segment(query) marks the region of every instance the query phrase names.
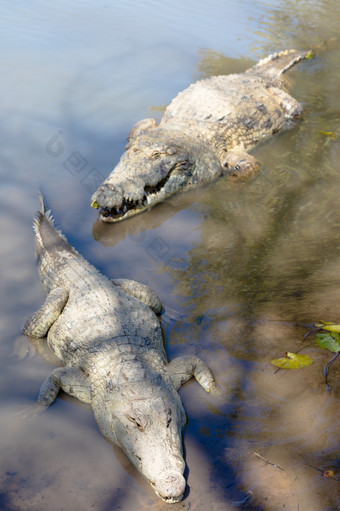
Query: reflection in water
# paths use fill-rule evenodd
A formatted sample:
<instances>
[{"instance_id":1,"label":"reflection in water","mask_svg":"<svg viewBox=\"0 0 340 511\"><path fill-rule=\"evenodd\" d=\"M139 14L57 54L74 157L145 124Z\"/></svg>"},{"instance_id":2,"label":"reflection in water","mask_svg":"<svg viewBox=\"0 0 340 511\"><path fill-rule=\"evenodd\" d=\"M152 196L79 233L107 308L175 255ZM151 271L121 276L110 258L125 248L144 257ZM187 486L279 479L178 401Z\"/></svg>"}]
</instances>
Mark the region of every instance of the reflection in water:
<instances>
[{"instance_id":1,"label":"reflection in water","mask_svg":"<svg viewBox=\"0 0 340 511\"><path fill-rule=\"evenodd\" d=\"M101 242L105 246L114 246L125 239L127 234L142 239L146 230L155 229L161 226L167 220L180 211L192 205L197 197L197 193L193 192L179 195L173 201L160 204L146 213L141 214L122 222L117 223L113 225L102 223L99 218L94 222L92 233L94 239Z\"/></svg>"},{"instance_id":2,"label":"reflection in water","mask_svg":"<svg viewBox=\"0 0 340 511\"><path fill-rule=\"evenodd\" d=\"M191 325L181 337L174 327L172 334L180 343L198 334L197 319L209 326L209 333L205 335L216 350L224 346L228 354L238 360L244 370L238 373L239 387L235 389L235 416L225 452L225 461L237 469L239 481L244 489L252 491L253 499L267 510L288 509L312 510L337 509L340 501L339 473L339 426L340 368L335 368L331 380L332 393L327 392L323 376L323 367L330 354L318 348L313 338L302 341L307 325L320 318L339 321L340 285L340 213L338 191L340 184L340 148L338 138L324 136L325 124L331 132L340 133L340 116L335 111L329 89L334 93L340 77L339 72L331 85L324 58L319 56L312 66L318 87L310 94L305 121L291 134L285 134L258 151L266 161L265 172L246 186L235 187L222 179L208 189L196 209L202 211L203 219L200 225L201 240L188 252L189 262L186 269L172 270L177 291L188 314L187 321ZM314 358L313 366L295 371L274 371L269 360L286 352L301 350ZM307 96L312 87L304 82L294 93L296 97ZM335 473L335 479L323 477L322 472L331 468ZM333 62L335 51L327 54L328 62ZM216 378L223 381L223 371ZM264 462L256 453L270 461ZM311 72L306 66L302 72Z\"/></svg>"},{"instance_id":3,"label":"reflection in water","mask_svg":"<svg viewBox=\"0 0 340 511\"><path fill-rule=\"evenodd\" d=\"M53 6L36 1L33 8L16 1L16 10L2 6L1 35L9 34L3 54L2 136L0 208L2 291L1 323L1 439L0 508L9 511L77 509L145 509L157 511L170 508L154 497L123 456L119 456L99 434L90 410L64 395L44 416L26 421L18 420L14 404L32 402L50 368L37 352L21 361L28 343L19 333L21 323L44 299L33 263L32 213L37 206L37 189L41 187L72 242L108 275L138 279L155 286L165 305L163 324L170 357L196 352L213 368L221 389L220 397L202 395L197 385L187 384L181 393L189 418L185 439L189 492L184 502L174 506L174 510L216 511L247 510L332 511L340 508L339 474L339 363L332 367L329 377L332 393L325 390L322 369L330 354L317 347L313 336L303 341L306 325L319 319L339 321L340 276L339 139L340 134L338 43L290 73L290 92L305 104L305 121L256 150L256 155L264 164L264 172L245 186L222 179L192 196L186 194L122 225L93 227L95 242L89 237L94 216L89 207L90 194L62 163L75 150L85 158L90 168L107 175L123 151L126 135L136 120L149 115L148 105L164 105L191 82L206 75L241 71L262 56L283 48L316 46L338 33L340 3L335 1L301 2L277 0L271 3L240 1L187 2L139 3L128 1L119 8L114 1L96 6L89 0L82 3L82 8L61 1ZM303 370L274 372L269 359L301 348L315 359L313 365ZM335 473L335 480L321 474L331 468ZM14 344L20 348L18 357L11 356ZM334 132L335 139L319 132ZM60 138L50 139L61 130ZM223 58L222 51L234 58Z\"/></svg>"},{"instance_id":4,"label":"reflection in water","mask_svg":"<svg viewBox=\"0 0 340 511\"><path fill-rule=\"evenodd\" d=\"M237 481L251 497L247 502L248 510L258 501L267 510L284 508L312 510L333 509L340 496L336 480L322 477L322 471L333 469L337 477L339 452L338 369L332 376L332 396L326 391L322 371L327 355L310 339L305 349L315 359L312 367L290 373L283 371L275 373L269 363L272 357L303 348L303 336L307 325L319 318L337 320L334 306L339 300L339 229L340 215L338 205L339 166L336 157L339 152L338 140L321 134L327 124L333 132L339 131L339 118L331 107L326 105L329 84L322 57L317 57L310 70L307 64L301 73L316 73L318 86L316 90L303 83L295 93L309 98L305 120L295 133L282 136L257 150L266 161L265 172L246 185L220 180L194 197L196 203L188 199L189 204L204 217L200 225L200 239L188 253L189 263L179 270L168 264L165 269L173 275L177 293L181 298L185 317L165 325L170 342L203 351L205 358L209 358L208 349L219 355L219 364L212 355L211 362L233 409L225 412L223 421L219 421L221 406L208 405L215 415L214 422L200 428L200 434L226 439L224 465L235 468ZM113 245L127 234L138 236L146 228L154 228L167 221L177 212L174 202L170 202L118 227L98 224L94 226L95 237L105 244ZM188 409L189 416L195 416L195 411ZM319 111L321 115L307 115Z\"/></svg>"}]
</instances>

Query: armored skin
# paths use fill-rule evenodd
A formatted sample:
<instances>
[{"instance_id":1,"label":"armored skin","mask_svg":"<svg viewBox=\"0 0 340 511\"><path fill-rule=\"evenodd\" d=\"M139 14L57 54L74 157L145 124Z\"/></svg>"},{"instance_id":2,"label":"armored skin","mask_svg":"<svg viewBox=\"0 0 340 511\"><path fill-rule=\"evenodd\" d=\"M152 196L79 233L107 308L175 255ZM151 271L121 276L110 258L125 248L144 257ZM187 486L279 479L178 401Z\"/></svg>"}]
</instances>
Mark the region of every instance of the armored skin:
<instances>
[{"instance_id":1,"label":"armored skin","mask_svg":"<svg viewBox=\"0 0 340 511\"><path fill-rule=\"evenodd\" d=\"M42 212L38 212L34 221L38 269L47 297L43 305L26 323L23 328L24 335L41 338L47 335L47 344L65 365L54 370L42 385L38 400L39 405L44 409L54 402L60 389L73 396L91 405L100 430L107 439L121 446L138 470L148 479L154 490L165 502L174 503L182 500L186 485L183 475L185 465L182 449L182 429L186 422L186 416L177 391L184 382L194 377L207 392L215 388L213 376L205 363L195 356L178 358L169 363L165 352L159 320L156 314L160 312L162 306L155 292L143 284L124 279L119 279L111 281L85 260L67 241L63 234L55 228L53 218L43 205Z\"/></svg>"},{"instance_id":2,"label":"armored skin","mask_svg":"<svg viewBox=\"0 0 340 511\"><path fill-rule=\"evenodd\" d=\"M128 145L118 164L92 197L91 205L99 210L100 218L105 222L116 222L142 212L180 191L208 183L225 174L235 178L253 176L261 169L261 163L247 152L263 140L293 125L295 120L302 116L303 106L284 91L284 73L299 61L310 56L311 52L289 50L271 55L243 73L212 77L195 83L177 95L167 108L159 125L152 118L139 121L130 131Z\"/></svg>"}]
</instances>

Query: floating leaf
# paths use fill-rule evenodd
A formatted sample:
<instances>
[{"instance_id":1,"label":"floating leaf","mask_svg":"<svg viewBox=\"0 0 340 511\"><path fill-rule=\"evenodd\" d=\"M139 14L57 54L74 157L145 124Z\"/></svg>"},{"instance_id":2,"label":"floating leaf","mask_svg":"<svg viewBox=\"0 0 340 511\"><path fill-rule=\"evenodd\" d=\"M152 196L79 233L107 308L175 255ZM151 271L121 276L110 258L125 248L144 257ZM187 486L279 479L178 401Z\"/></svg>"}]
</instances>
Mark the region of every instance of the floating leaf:
<instances>
[{"instance_id":1,"label":"floating leaf","mask_svg":"<svg viewBox=\"0 0 340 511\"><path fill-rule=\"evenodd\" d=\"M324 324L321 328L324 330L334 333L340 333L340 325L332 324Z\"/></svg>"},{"instance_id":2,"label":"floating leaf","mask_svg":"<svg viewBox=\"0 0 340 511\"><path fill-rule=\"evenodd\" d=\"M296 369L307 366L313 363L313 359L307 355L297 354L289 352L286 352L283 358L274 359L270 362L277 367L281 368L290 369Z\"/></svg>"},{"instance_id":3,"label":"floating leaf","mask_svg":"<svg viewBox=\"0 0 340 511\"><path fill-rule=\"evenodd\" d=\"M337 136L335 132L331 131L319 131L319 134L329 137L333 139L336 139Z\"/></svg>"},{"instance_id":4,"label":"floating leaf","mask_svg":"<svg viewBox=\"0 0 340 511\"><path fill-rule=\"evenodd\" d=\"M322 328L326 325L334 325L334 323L333 322L329 322L321 320L319 322L315 323L314 327L315 326L317 328Z\"/></svg>"},{"instance_id":5,"label":"floating leaf","mask_svg":"<svg viewBox=\"0 0 340 511\"><path fill-rule=\"evenodd\" d=\"M306 55L304 58L306 59L310 59L314 57L314 53L311 49Z\"/></svg>"},{"instance_id":6,"label":"floating leaf","mask_svg":"<svg viewBox=\"0 0 340 511\"><path fill-rule=\"evenodd\" d=\"M340 335L337 333L318 333L316 336L317 340L317 344L323 349L327 349L333 353L338 353L340 350Z\"/></svg>"}]
</instances>

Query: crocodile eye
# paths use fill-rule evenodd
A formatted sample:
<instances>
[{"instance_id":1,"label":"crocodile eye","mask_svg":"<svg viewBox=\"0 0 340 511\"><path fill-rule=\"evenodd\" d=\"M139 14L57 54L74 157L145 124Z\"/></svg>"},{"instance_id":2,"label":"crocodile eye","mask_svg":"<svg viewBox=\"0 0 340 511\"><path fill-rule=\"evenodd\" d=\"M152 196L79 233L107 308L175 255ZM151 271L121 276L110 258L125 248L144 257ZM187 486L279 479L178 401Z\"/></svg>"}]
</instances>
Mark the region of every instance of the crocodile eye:
<instances>
[{"instance_id":1,"label":"crocodile eye","mask_svg":"<svg viewBox=\"0 0 340 511\"><path fill-rule=\"evenodd\" d=\"M187 160L183 160L178 163L179 168L182 170L187 170L189 167L189 161Z\"/></svg>"},{"instance_id":2,"label":"crocodile eye","mask_svg":"<svg viewBox=\"0 0 340 511\"><path fill-rule=\"evenodd\" d=\"M136 420L135 423L137 427L140 431L144 431L144 429L142 425Z\"/></svg>"},{"instance_id":3,"label":"crocodile eye","mask_svg":"<svg viewBox=\"0 0 340 511\"><path fill-rule=\"evenodd\" d=\"M239 171L241 167L239 167L241 166L237 164L234 168L236 171Z\"/></svg>"},{"instance_id":4,"label":"crocodile eye","mask_svg":"<svg viewBox=\"0 0 340 511\"><path fill-rule=\"evenodd\" d=\"M160 157L161 153L158 151L156 150L152 152L151 157L154 159L156 159Z\"/></svg>"},{"instance_id":5,"label":"crocodile eye","mask_svg":"<svg viewBox=\"0 0 340 511\"><path fill-rule=\"evenodd\" d=\"M167 422L166 427L170 427L169 426L172 420L171 413L172 415L172 410L169 408L167 412Z\"/></svg>"},{"instance_id":6,"label":"crocodile eye","mask_svg":"<svg viewBox=\"0 0 340 511\"><path fill-rule=\"evenodd\" d=\"M141 431L144 431L144 428L142 424L141 423L140 419L137 419L131 416L129 416L128 419L135 424L137 428Z\"/></svg>"}]
</instances>

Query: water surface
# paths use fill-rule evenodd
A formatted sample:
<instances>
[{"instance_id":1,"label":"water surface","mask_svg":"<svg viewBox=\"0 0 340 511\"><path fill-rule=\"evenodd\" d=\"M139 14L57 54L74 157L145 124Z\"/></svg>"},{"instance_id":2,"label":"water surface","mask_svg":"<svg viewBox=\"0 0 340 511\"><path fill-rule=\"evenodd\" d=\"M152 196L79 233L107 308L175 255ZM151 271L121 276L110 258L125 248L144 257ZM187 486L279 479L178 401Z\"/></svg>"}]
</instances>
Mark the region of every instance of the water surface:
<instances>
[{"instance_id":1,"label":"water surface","mask_svg":"<svg viewBox=\"0 0 340 511\"><path fill-rule=\"evenodd\" d=\"M37 188L41 188L58 222L76 248L109 276L130 278L147 283L157 291L165 306L162 320L169 357L195 353L209 363L221 388L221 397L207 396L194 381L180 391L189 419L185 432L188 490L185 500L172 508L221 511L236 509L318 511L339 509L339 378L340 364L332 366L329 378L331 393L326 390L322 370L331 355L317 346L314 337L302 341L309 325L320 319L340 322L339 147L339 41L329 42L337 34L340 19L338 2L185 1L147 2L46 2L40 1L0 3L1 90L0 101L2 124L0 229L1 233L1 367L0 508L8 511L81 509L96 511L168 508L152 492L118 448L114 448L100 435L90 410L64 394L42 417L23 420L15 412L35 400L40 386L54 365L41 357L41 343L30 344L20 333L20 326L45 298L34 265L32 217L38 206ZM292 47L317 47L315 58L298 66L290 74L289 89L305 106L305 119L294 128L256 149L255 154L264 163L264 171L251 182L233 184L222 178L207 188L175 198L149 212L112 227L99 224L88 202L97 182L109 173L122 154L128 132L135 121L151 115L159 118L163 107L194 80L213 74L239 72L270 52ZM273 370L270 359L301 348L315 360L311 367L292 372ZM327 468L335 471L334 479L321 475ZM334 138L319 132L334 132Z\"/></svg>"}]
</instances>

